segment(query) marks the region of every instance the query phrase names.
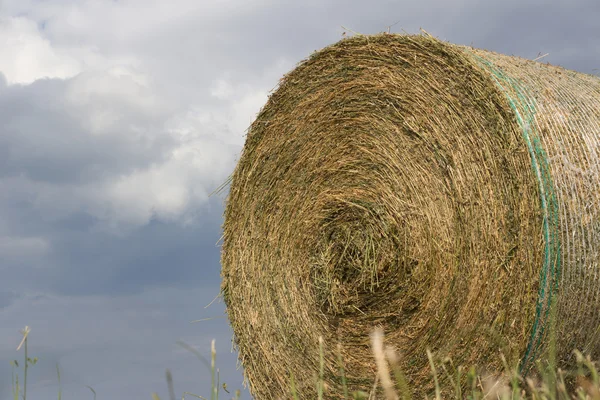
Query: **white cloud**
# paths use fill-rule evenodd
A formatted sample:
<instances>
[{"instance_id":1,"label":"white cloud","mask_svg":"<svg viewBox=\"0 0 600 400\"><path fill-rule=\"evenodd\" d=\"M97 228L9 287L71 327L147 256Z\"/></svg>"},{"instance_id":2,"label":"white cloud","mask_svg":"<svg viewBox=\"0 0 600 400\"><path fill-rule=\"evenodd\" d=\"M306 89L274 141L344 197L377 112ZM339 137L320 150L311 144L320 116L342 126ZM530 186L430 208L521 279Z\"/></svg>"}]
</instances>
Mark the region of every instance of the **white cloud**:
<instances>
[{"instance_id":1,"label":"white cloud","mask_svg":"<svg viewBox=\"0 0 600 400\"><path fill-rule=\"evenodd\" d=\"M210 92L212 96L220 100L228 100L234 93L234 89L230 82L224 79L220 79L215 82L213 87Z\"/></svg>"},{"instance_id":2,"label":"white cloud","mask_svg":"<svg viewBox=\"0 0 600 400\"><path fill-rule=\"evenodd\" d=\"M220 78L213 82L210 92L211 96L222 101L224 105L215 109L208 108L198 112L192 117L204 124L222 127L221 137L229 143L242 146L245 140L245 133L261 109L267 102L270 90L274 89L275 85L283 74L292 69L294 63L284 58L280 58L277 62L257 75L258 84L252 84L245 82L236 82L232 77L236 75L231 71L224 72ZM224 138L224 133L228 134Z\"/></svg>"},{"instance_id":3,"label":"white cloud","mask_svg":"<svg viewBox=\"0 0 600 400\"><path fill-rule=\"evenodd\" d=\"M234 67L223 71L216 80L184 65L199 62L199 57L179 40L184 26L201 27L203 22L214 25L216 20L249 6L236 0L220 4L181 0L169 4L159 1L143 2L145 12L140 14L141 1L115 2L84 1L79 3L57 0L35 3L7 1L5 8L23 16L3 18L6 40L20 41L21 45L0 51L0 69L7 77L9 84L20 83L26 85L17 97L25 105L17 115L9 114L5 120L10 129L7 133L8 164L14 172L0 179L0 187L5 188L4 205L25 198L46 222L56 222L78 213L85 213L94 217L100 230L121 233L145 225L153 219L184 224L192 223L212 192L223 183L231 172L245 138L245 132L268 97L268 92L283 73L291 68L291 63L283 58L264 71L252 74L254 81L249 84ZM172 37L170 50L180 48L192 58L186 60L166 58L157 60L148 47L156 35ZM175 88L188 81L198 88L197 95L177 97ZM62 84L28 85L45 76L62 79ZM13 54L29 55L28 68L20 68ZM185 74L175 73L170 68L183 65ZM206 39L196 35L199 46Z\"/></svg>"},{"instance_id":4,"label":"white cloud","mask_svg":"<svg viewBox=\"0 0 600 400\"><path fill-rule=\"evenodd\" d=\"M0 188L4 189L1 198L6 205L25 197L47 222L58 221L73 214L83 212L97 218L100 229L118 233L145 225L153 218L167 222L190 223L199 208L206 203L209 194L223 182L232 169L239 147L229 141L228 126L202 117L203 105L178 110L164 100L150 76L132 67L120 66L105 70L95 69L83 72L56 85L25 87L1 94L10 95L28 105L16 115L7 114L5 120L10 129L5 134L10 163L16 166L18 174L0 178ZM58 180L45 177L56 167L62 176ZM23 97L37 94L36 98ZM73 176L68 179L63 178L68 174ZM59 121L49 125L47 121ZM83 181L79 176L89 177Z\"/></svg>"},{"instance_id":5,"label":"white cloud","mask_svg":"<svg viewBox=\"0 0 600 400\"><path fill-rule=\"evenodd\" d=\"M104 200L108 205L108 219L114 227L122 223L137 226L145 225L152 218L164 221L188 223L193 219L194 211L206 203L209 194L217 188L226 178L233 166L233 158L236 153L233 148L213 138L194 132L180 138L179 145L172 149L169 156L161 163L157 163L146 169L138 170L107 183L94 190L95 203ZM90 208L89 212L99 217L100 208Z\"/></svg>"},{"instance_id":6,"label":"white cloud","mask_svg":"<svg viewBox=\"0 0 600 400\"><path fill-rule=\"evenodd\" d=\"M104 70L89 70L70 80L66 89L65 98L73 112L78 112L84 124L92 134L105 134L124 135L123 128L135 130L137 122L142 126L146 122L169 112L169 105L160 99L154 88L150 86L148 77L142 73L125 66L117 66ZM139 121L130 120L132 115L138 117ZM143 135L143 129L139 129L141 135ZM130 122L129 126L122 126ZM139 118L143 116L148 119Z\"/></svg>"},{"instance_id":7,"label":"white cloud","mask_svg":"<svg viewBox=\"0 0 600 400\"><path fill-rule=\"evenodd\" d=\"M111 205L113 217L117 222L126 222L137 225L144 225L153 217L166 221L175 219L186 211L192 199L188 187L193 179L190 177L189 168L179 162L174 157L167 162L123 177L107 184L106 190L102 191L106 199ZM206 200L200 196L199 201Z\"/></svg>"},{"instance_id":8,"label":"white cloud","mask_svg":"<svg viewBox=\"0 0 600 400\"><path fill-rule=\"evenodd\" d=\"M256 117L261 108L266 102L268 98L268 93L263 90L259 90L259 91L248 93L238 100L232 103L230 109L230 115L231 119L230 126L232 130L237 133L244 133Z\"/></svg>"},{"instance_id":9,"label":"white cloud","mask_svg":"<svg viewBox=\"0 0 600 400\"><path fill-rule=\"evenodd\" d=\"M8 18L0 18L0 70L5 76L9 84L21 83L26 84L42 78L67 78L76 75L81 69L81 64L75 59L61 51L54 49L49 41L40 34L35 22L23 17L10 17Z\"/></svg>"}]
</instances>

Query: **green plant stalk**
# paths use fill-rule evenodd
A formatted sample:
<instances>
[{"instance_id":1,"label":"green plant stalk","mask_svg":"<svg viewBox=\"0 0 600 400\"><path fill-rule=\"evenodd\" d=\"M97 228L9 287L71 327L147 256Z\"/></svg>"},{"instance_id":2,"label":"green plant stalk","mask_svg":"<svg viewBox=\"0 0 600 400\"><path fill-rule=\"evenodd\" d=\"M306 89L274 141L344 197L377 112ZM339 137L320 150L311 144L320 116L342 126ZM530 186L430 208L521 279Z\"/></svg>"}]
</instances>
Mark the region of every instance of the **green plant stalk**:
<instances>
[{"instance_id":1,"label":"green plant stalk","mask_svg":"<svg viewBox=\"0 0 600 400\"><path fill-rule=\"evenodd\" d=\"M85 385L93 394L94 395L93 399L96 400L96 394L95 390L91 387L87 385Z\"/></svg>"},{"instance_id":2,"label":"green plant stalk","mask_svg":"<svg viewBox=\"0 0 600 400\"><path fill-rule=\"evenodd\" d=\"M400 394L400 400L412 400L412 396L406 375L405 375L400 366L398 358L393 348L387 348L386 351L388 361L392 368L393 373L396 383L396 387Z\"/></svg>"},{"instance_id":3,"label":"green plant stalk","mask_svg":"<svg viewBox=\"0 0 600 400\"><path fill-rule=\"evenodd\" d=\"M290 377L291 385L291 390L292 398L295 400L299 400L299 399L296 387L294 376L292 373Z\"/></svg>"},{"instance_id":4,"label":"green plant stalk","mask_svg":"<svg viewBox=\"0 0 600 400\"><path fill-rule=\"evenodd\" d=\"M343 361L341 351L341 346L342 345L338 344L338 360L340 372L341 381L343 390L344 398L344 399L348 399L348 391Z\"/></svg>"},{"instance_id":5,"label":"green plant stalk","mask_svg":"<svg viewBox=\"0 0 600 400\"><path fill-rule=\"evenodd\" d=\"M216 400L218 400L219 395L220 379L220 372L218 368L217 371L217 383L214 389L215 390L215 394Z\"/></svg>"},{"instance_id":6,"label":"green plant stalk","mask_svg":"<svg viewBox=\"0 0 600 400\"><path fill-rule=\"evenodd\" d=\"M198 351L186 343L180 340L176 342L179 346L187 350L197 356L200 360L206 367L210 372L210 364L208 360Z\"/></svg>"},{"instance_id":7,"label":"green plant stalk","mask_svg":"<svg viewBox=\"0 0 600 400\"><path fill-rule=\"evenodd\" d=\"M171 371L168 368L166 371L166 379L167 381L169 394L170 400L175 400L175 397L174 384Z\"/></svg>"},{"instance_id":8,"label":"green plant stalk","mask_svg":"<svg viewBox=\"0 0 600 400\"><path fill-rule=\"evenodd\" d=\"M319 337L319 354L320 358L319 375L319 381L317 385L318 393L318 400L322 400L323 398L323 393L324 365L324 360L323 341L322 337Z\"/></svg>"},{"instance_id":9,"label":"green plant stalk","mask_svg":"<svg viewBox=\"0 0 600 400\"><path fill-rule=\"evenodd\" d=\"M62 390L61 385L60 372L58 363L57 362L56 366L58 381L59 387L58 396L58 400L61 400L62 398Z\"/></svg>"},{"instance_id":10,"label":"green plant stalk","mask_svg":"<svg viewBox=\"0 0 600 400\"><path fill-rule=\"evenodd\" d=\"M394 375L401 395L400 399L404 400L412 400L412 397L406 377L398 365L393 368ZM458 398L461 398L460 392ZM460 390L460 386L459 389Z\"/></svg>"},{"instance_id":11,"label":"green plant stalk","mask_svg":"<svg viewBox=\"0 0 600 400\"><path fill-rule=\"evenodd\" d=\"M564 400L568 400L569 396L566 389L566 385L564 379L564 375L563 371L559 369L558 373L558 377L559 383L558 381L557 391L558 399Z\"/></svg>"},{"instance_id":12,"label":"green plant stalk","mask_svg":"<svg viewBox=\"0 0 600 400\"><path fill-rule=\"evenodd\" d=\"M15 377L15 375L14 370L15 366L13 363L13 369L12 373L13 377L12 381L13 385L13 400L19 400L19 389L18 372ZM16 390L15 387L15 380L16 382Z\"/></svg>"},{"instance_id":13,"label":"green plant stalk","mask_svg":"<svg viewBox=\"0 0 600 400\"><path fill-rule=\"evenodd\" d=\"M471 367L467 376L468 376L468 381L470 382L471 390L471 397L470 395L471 400L477 400L479 397L476 390L477 381L476 372L474 367Z\"/></svg>"},{"instance_id":14,"label":"green plant stalk","mask_svg":"<svg viewBox=\"0 0 600 400\"><path fill-rule=\"evenodd\" d=\"M448 369L446 366L446 361L442 362L441 366L445 373L449 381L453 387L456 394L457 399L462 399L461 382L460 383L461 375L461 371L460 367L455 369L454 365L450 359L448 359L448 363L456 372L456 381L452 371L448 371Z\"/></svg>"},{"instance_id":15,"label":"green plant stalk","mask_svg":"<svg viewBox=\"0 0 600 400\"><path fill-rule=\"evenodd\" d=\"M182 396L182 400L185 400L185 396L187 395L192 396L196 398L206 400L204 397L194 394L190 392L184 392Z\"/></svg>"},{"instance_id":16,"label":"green plant stalk","mask_svg":"<svg viewBox=\"0 0 600 400\"><path fill-rule=\"evenodd\" d=\"M428 348L427 350L427 354L432 372L433 377L435 385L436 400L441 400L441 392L438 380L437 373L433 359L432 353Z\"/></svg>"},{"instance_id":17,"label":"green plant stalk","mask_svg":"<svg viewBox=\"0 0 600 400\"><path fill-rule=\"evenodd\" d=\"M27 334L25 334L24 345L25 360L24 371L24 379L23 396L23 400L26 400L27 377L28 369L28 339Z\"/></svg>"}]
</instances>

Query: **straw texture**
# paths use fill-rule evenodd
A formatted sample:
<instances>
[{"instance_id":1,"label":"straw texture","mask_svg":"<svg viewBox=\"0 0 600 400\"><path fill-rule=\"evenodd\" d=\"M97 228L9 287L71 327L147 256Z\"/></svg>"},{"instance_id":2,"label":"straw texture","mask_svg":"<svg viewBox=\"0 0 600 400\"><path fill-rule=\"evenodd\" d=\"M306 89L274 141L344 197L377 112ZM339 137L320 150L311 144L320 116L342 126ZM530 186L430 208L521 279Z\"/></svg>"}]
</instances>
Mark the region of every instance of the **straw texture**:
<instances>
[{"instance_id":1,"label":"straw texture","mask_svg":"<svg viewBox=\"0 0 600 400\"><path fill-rule=\"evenodd\" d=\"M222 290L239 353L252 393L261 400L288 397L292 375L302 399L316 396L315 371L319 370L319 336L324 337L326 396L340 395L336 349L339 342L350 390L371 387L376 373L368 336L376 325L384 330L387 344L397 348L403 369L418 394L430 390L426 347L439 357L451 356L456 364L501 371L500 350L526 372L548 347L550 327L549 306L555 302L558 361L566 366L575 347L598 356L600 352L600 79L549 65L442 42L427 35L377 35L348 38L313 54L285 76L249 129L244 149L233 175L225 215L222 255Z\"/></svg>"}]
</instances>

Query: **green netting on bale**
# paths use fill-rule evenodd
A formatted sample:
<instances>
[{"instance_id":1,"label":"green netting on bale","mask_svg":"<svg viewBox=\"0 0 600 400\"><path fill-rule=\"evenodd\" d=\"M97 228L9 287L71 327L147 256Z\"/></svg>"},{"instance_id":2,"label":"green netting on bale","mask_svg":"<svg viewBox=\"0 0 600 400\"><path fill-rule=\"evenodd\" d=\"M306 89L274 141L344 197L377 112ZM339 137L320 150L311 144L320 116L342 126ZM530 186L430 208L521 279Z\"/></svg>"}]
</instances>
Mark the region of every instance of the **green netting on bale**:
<instances>
[{"instance_id":1,"label":"green netting on bale","mask_svg":"<svg viewBox=\"0 0 600 400\"><path fill-rule=\"evenodd\" d=\"M533 147L532 162L539 162L539 176L542 208L546 210L544 225L546 247L544 265L540 273L551 275L546 285L541 284L536 317L531 338L521 366L525 370L532 367L532 362L545 347L545 328L549 325L548 316L552 295L546 292L558 292L556 331L562 360L568 359L568 350L576 347L597 353L600 323L598 308L598 292L599 266L598 244L600 239L598 213L600 187L599 174L599 129L598 119L600 112L598 78L522 60L517 65L504 55L492 54L483 62L490 71L516 108L515 113L525 110L526 119L523 126L533 132L530 141ZM538 111L537 103L542 103L542 113ZM552 73L538 74L546 68ZM512 78L511 74L517 74L521 79Z\"/></svg>"},{"instance_id":2,"label":"green netting on bale","mask_svg":"<svg viewBox=\"0 0 600 400\"><path fill-rule=\"evenodd\" d=\"M509 103L523 131L523 135L531 158L532 168L539 184L540 202L543 214L544 250L544 261L540 273L540 286L535 319L527 348L520 365L521 373L528 371L532 366L532 361L537 359L538 353L543 344L542 339L550 322L549 317L553 295L557 288L560 271L560 251L558 203L552 179L547 155L542 146L535 125L536 100L519 81L508 76L490 62L478 56L474 56L481 64L485 68L491 72L494 80L498 86L507 97ZM512 97L514 93L517 97Z\"/></svg>"},{"instance_id":3,"label":"green netting on bale","mask_svg":"<svg viewBox=\"0 0 600 400\"><path fill-rule=\"evenodd\" d=\"M378 325L384 329L387 345L395 347L415 394L422 395L432 389L426 349L430 348L437 358L451 357L457 365L476 365L485 371L503 371L500 351L526 374L537 361L546 356L551 335L555 336L558 366L569 367L575 347L598 358L600 351L600 79L553 66L443 42L428 36L379 35L348 38L314 53L283 78L251 126L232 180L225 213L222 260L222 289L241 362L254 396L273 399L288 396L292 375L301 398L315 397L314 372L319 370L319 337L324 337L326 397L340 397L337 345L344 361L349 390L372 388L375 372L368 334Z\"/></svg>"}]
</instances>

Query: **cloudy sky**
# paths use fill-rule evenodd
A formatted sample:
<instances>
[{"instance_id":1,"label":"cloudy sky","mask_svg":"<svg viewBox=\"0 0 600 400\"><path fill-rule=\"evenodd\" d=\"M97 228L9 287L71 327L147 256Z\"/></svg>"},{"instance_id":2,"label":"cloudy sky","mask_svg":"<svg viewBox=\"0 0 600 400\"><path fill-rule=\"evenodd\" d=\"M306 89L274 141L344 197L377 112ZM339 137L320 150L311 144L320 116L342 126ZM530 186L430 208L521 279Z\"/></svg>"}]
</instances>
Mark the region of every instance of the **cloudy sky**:
<instances>
[{"instance_id":1,"label":"cloudy sky","mask_svg":"<svg viewBox=\"0 0 600 400\"><path fill-rule=\"evenodd\" d=\"M418 33L420 26L441 39L530 58L549 53L544 60L586 73L600 72L600 4L597 0L557 1L372 1L178 0L0 0L0 400L8 400L12 389L10 360L24 356L16 350L23 326L31 326L29 352L41 360L30 371L28 395L31 400L55 399L58 392L56 364L60 365L64 400L93 398L86 385L93 387L101 400L150 399L152 391L167 399L165 368L172 369L178 399L184 391L209 396L210 374L195 356L175 344L181 339L209 357L211 339L217 339L217 364L229 389L242 388L242 374L231 351L231 332L218 299L207 307L219 293L219 242L224 195L209 196L233 170L244 141L244 132L282 75L310 53L340 39L345 27L366 34L384 31ZM195 324L189 321L212 318Z\"/></svg>"}]
</instances>

